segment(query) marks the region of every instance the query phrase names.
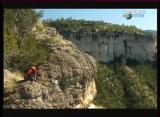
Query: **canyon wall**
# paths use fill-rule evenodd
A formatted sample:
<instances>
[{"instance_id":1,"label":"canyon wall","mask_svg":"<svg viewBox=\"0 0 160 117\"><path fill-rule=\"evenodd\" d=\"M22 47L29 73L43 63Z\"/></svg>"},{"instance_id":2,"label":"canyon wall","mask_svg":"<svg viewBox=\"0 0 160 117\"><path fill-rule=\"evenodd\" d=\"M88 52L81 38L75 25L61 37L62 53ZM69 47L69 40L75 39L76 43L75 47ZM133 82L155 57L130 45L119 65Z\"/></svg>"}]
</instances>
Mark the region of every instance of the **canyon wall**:
<instances>
[{"instance_id":1,"label":"canyon wall","mask_svg":"<svg viewBox=\"0 0 160 117\"><path fill-rule=\"evenodd\" d=\"M88 53L94 57L97 60L101 62L106 62L104 63L110 62L118 58L121 61L129 59L131 60L135 60L139 62L149 61L154 62L156 61L156 42L152 35L141 35L133 33L119 33L99 32L79 31L77 31L77 32L69 30L59 30L59 33L64 36L67 40L69 40L73 42L78 46L80 50Z\"/></svg>"}]
</instances>

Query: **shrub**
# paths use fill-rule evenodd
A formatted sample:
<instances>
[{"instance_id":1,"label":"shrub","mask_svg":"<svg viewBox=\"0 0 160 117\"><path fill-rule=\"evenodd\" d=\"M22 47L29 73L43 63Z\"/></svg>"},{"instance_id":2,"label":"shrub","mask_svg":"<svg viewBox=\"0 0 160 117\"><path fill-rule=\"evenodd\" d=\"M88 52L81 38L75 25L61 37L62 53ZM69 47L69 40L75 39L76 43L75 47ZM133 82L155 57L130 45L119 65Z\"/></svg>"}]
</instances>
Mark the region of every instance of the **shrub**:
<instances>
[{"instance_id":1,"label":"shrub","mask_svg":"<svg viewBox=\"0 0 160 117\"><path fill-rule=\"evenodd\" d=\"M139 108L143 109L148 108L157 108L157 88L156 73L156 69L152 66L148 64L139 64L133 65L129 67L126 65L124 65L116 63L112 63L107 65L105 64L99 64L98 62L97 68L98 66L97 78L95 79L97 88L97 95L95 99L94 98L94 103L98 105L103 106L106 108L132 108L136 109Z\"/></svg>"},{"instance_id":2,"label":"shrub","mask_svg":"<svg viewBox=\"0 0 160 117\"><path fill-rule=\"evenodd\" d=\"M4 63L7 68L11 68L15 70L19 70L23 72L23 70L27 68L33 66L31 65L35 65L37 66L43 64L46 60L49 55L48 50L44 48L39 48L34 38L30 38L32 39L27 39L24 43L24 48L15 52L14 52L11 54L5 57L5 61L8 61Z\"/></svg>"},{"instance_id":3,"label":"shrub","mask_svg":"<svg viewBox=\"0 0 160 117\"><path fill-rule=\"evenodd\" d=\"M136 65L134 68L136 72L140 79L141 79L145 80L146 84L155 92L156 95L157 93L157 72L156 68L150 65L146 64L141 64L143 65Z\"/></svg>"},{"instance_id":4,"label":"shrub","mask_svg":"<svg viewBox=\"0 0 160 117\"><path fill-rule=\"evenodd\" d=\"M153 91L146 83L146 79L141 77L141 76L142 73L140 71L138 75L136 71L134 71L134 68L131 68L127 66L124 65L120 67L119 74L118 78L122 81L124 87L125 97L127 108L157 108L156 95ZM144 68L143 70L145 70Z\"/></svg>"},{"instance_id":5,"label":"shrub","mask_svg":"<svg viewBox=\"0 0 160 117\"><path fill-rule=\"evenodd\" d=\"M124 94L123 90L123 86L119 80L117 79L115 74L114 71L113 71L108 67L104 64L105 65L101 64L98 64L97 67L98 67L97 78L95 79L96 83L97 91L97 95L94 101L95 104L105 106L103 107L110 108L125 108L125 104L122 102L124 101L123 98Z\"/></svg>"}]
</instances>

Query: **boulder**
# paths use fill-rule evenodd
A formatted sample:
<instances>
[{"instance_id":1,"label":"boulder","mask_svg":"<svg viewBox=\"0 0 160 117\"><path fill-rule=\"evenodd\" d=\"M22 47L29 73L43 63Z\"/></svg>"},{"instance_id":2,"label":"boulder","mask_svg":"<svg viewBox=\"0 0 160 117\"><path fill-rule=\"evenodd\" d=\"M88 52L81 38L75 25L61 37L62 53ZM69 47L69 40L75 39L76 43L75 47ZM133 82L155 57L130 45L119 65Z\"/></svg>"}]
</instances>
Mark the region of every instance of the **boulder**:
<instances>
[{"instance_id":1,"label":"boulder","mask_svg":"<svg viewBox=\"0 0 160 117\"><path fill-rule=\"evenodd\" d=\"M20 95L22 99L38 99L36 98L41 97L42 99L42 96L45 97L48 95L48 91L47 88L42 85L38 83L34 82L30 83L32 82L27 82L20 84L19 89L20 87Z\"/></svg>"}]
</instances>

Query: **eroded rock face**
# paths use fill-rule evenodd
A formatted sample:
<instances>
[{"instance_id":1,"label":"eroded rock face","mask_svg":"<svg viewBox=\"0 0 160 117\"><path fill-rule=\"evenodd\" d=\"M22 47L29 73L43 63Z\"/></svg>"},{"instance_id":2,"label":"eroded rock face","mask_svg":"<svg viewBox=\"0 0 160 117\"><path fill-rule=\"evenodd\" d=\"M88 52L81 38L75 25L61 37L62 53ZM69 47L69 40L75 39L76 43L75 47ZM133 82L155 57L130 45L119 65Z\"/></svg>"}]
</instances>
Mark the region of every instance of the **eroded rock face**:
<instances>
[{"instance_id":1,"label":"eroded rock face","mask_svg":"<svg viewBox=\"0 0 160 117\"><path fill-rule=\"evenodd\" d=\"M11 72L6 69L4 69L4 87L5 91L4 89L4 95L7 95L15 92L15 83L13 79L13 75L14 74L10 73Z\"/></svg>"},{"instance_id":2,"label":"eroded rock face","mask_svg":"<svg viewBox=\"0 0 160 117\"><path fill-rule=\"evenodd\" d=\"M59 30L59 31L65 38L66 39L71 41L75 43L81 51L87 52L94 57L98 61L107 63L113 61L117 59L123 59L128 60L126 59L135 60L139 62L149 61L154 62L156 61L156 49L157 51L156 42L157 42L156 37L149 35L142 35L131 33L125 33L127 32L121 33L116 33L102 32L78 31L77 32L69 30Z\"/></svg>"},{"instance_id":3,"label":"eroded rock face","mask_svg":"<svg viewBox=\"0 0 160 117\"><path fill-rule=\"evenodd\" d=\"M48 89L42 85L38 83L34 82L33 83L27 82L23 83L22 83L19 88L20 88L20 95L22 99L36 99L43 96L43 98L47 97L48 93Z\"/></svg>"},{"instance_id":4,"label":"eroded rock face","mask_svg":"<svg viewBox=\"0 0 160 117\"><path fill-rule=\"evenodd\" d=\"M43 65L39 66L38 81L36 82L26 82L17 84L19 89L13 94L11 94L12 100L10 98L6 98L4 106L6 108L25 108L29 109L36 108L50 109L55 108L75 108L78 104L82 108L86 107L93 99L96 94L96 87L94 79L97 71L96 62L94 58L85 53L80 52L72 42L63 39L63 37L58 34L55 29L51 28L47 28L42 26L37 25L33 30L36 34L36 38L40 46L47 48L50 54L46 61ZM6 77L3 78L6 79Z\"/></svg>"}]
</instances>

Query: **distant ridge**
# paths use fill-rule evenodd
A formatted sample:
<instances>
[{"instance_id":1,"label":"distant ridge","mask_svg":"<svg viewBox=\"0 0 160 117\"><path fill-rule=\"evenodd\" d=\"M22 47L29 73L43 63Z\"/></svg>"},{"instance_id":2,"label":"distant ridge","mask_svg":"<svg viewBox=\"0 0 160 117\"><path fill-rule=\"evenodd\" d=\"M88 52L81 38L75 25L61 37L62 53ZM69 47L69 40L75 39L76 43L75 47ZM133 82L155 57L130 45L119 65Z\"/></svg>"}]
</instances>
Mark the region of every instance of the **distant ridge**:
<instances>
[{"instance_id":1,"label":"distant ridge","mask_svg":"<svg viewBox=\"0 0 160 117\"><path fill-rule=\"evenodd\" d=\"M145 32L156 33L157 33L157 30L144 30Z\"/></svg>"}]
</instances>

